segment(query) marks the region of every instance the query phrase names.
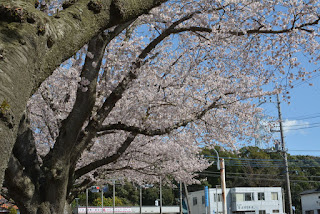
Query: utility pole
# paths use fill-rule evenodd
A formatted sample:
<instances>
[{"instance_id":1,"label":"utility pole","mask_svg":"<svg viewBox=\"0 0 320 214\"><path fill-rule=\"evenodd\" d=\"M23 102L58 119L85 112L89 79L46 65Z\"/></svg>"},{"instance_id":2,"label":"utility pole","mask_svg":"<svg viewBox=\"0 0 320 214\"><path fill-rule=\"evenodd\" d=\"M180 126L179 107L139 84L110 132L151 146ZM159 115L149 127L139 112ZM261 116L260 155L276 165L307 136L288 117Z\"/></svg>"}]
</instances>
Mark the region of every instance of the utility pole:
<instances>
[{"instance_id":1,"label":"utility pole","mask_svg":"<svg viewBox=\"0 0 320 214\"><path fill-rule=\"evenodd\" d=\"M279 94L277 94L277 103L279 120L280 130L281 141L282 151L284 156L285 172L286 183L287 197L287 204L288 212L289 214L293 214L292 209L292 202L290 186L289 173L288 167L287 154L285 146L284 136L283 131L282 118L280 105Z\"/></svg>"},{"instance_id":2,"label":"utility pole","mask_svg":"<svg viewBox=\"0 0 320 214\"><path fill-rule=\"evenodd\" d=\"M225 174L225 168L224 159L222 158L220 158L220 172L221 182L222 196L223 214L227 214L226 195L226 191Z\"/></svg>"}]
</instances>

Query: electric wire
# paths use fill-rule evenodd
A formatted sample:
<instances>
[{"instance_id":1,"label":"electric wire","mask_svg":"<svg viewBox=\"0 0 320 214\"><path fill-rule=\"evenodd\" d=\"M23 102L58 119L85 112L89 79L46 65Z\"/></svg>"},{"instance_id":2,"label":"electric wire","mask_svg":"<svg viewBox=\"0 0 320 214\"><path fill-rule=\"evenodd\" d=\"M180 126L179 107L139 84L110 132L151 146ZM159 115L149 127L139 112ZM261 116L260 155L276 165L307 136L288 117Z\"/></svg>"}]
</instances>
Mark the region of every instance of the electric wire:
<instances>
[{"instance_id":1,"label":"electric wire","mask_svg":"<svg viewBox=\"0 0 320 214\"><path fill-rule=\"evenodd\" d=\"M292 120L300 120L311 119L318 118L320 117L320 113L315 113L313 114L306 115L302 115L295 117L291 117L285 119Z\"/></svg>"},{"instance_id":2,"label":"electric wire","mask_svg":"<svg viewBox=\"0 0 320 214\"><path fill-rule=\"evenodd\" d=\"M225 159L225 165L228 166L240 166L261 168L266 167L273 167L275 168L284 167L284 165L283 160L279 159L253 159L239 158L225 157L221 157ZM311 160L305 159L289 159L288 161L289 167L299 167L312 168L312 167L316 168L320 167L320 158L318 159L309 159ZM206 156L206 158L212 158L213 160L217 157L213 156Z\"/></svg>"},{"instance_id":3,"label":"electric wire","mask_svg":"<svg viewBox=\"0 0 320 214\"><path fill-rule=\"evenodd\" d=\"M248 175L252 176L250 175L259 176L278 176L283 177L286 175L284 174L261 174L263 173L257 174L246 173L236 172L226 172L227 175ZM295 177L312 178L320 178L320 176L313 176L297 175L290 175L290 177ZM206 171L199 172L201 173L216 174L220 174L220 172L209 171L205 170Z\"/></svg>"},{"instance_id":4,"label":"electric wire","mask_svg":"<svg viewBox=\"0 0 320 214\"><path fill-rule=\"evenodd\" d=\"M273 181L284 182L284 180L282 179L261 178L255 177L250 177L250 179L261 180L269 181ZM290 179L290 182L299 182L316 183L320 183L320 181L304 180L294 180ZM226 177L231 178L246 179L247 181L248 177L236 176L234 176L226 175ZM205 175L209 177L220 177L220 175L218 175L202 174Z\"/></svg>"}]
</instances>

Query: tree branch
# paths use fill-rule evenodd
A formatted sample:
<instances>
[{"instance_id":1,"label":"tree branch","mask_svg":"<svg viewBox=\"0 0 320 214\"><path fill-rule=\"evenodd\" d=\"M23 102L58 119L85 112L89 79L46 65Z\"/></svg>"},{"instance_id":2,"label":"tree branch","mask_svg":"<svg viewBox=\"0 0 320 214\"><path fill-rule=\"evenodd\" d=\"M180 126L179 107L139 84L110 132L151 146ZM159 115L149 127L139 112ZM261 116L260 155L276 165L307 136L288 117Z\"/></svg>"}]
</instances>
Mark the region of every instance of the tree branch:
<instances>
[{"instance_id":1,"label":"tree branch","mask_svg":"<svg viewBox=\"0 0 320 214\"><path fill-rule=\"evenodd\" d=\"M313 30L304 29L306 28L304 27L313 26L319 24L320 18L319 16L318 19L317 19L312 22L302 24L298 26L294 26L295 22L293 22L293 24L290 28L279 30L261 30L260 28L256 29L248 30L244 32L240 31L231 31L227 32L227 33L238 36L242 36L248 34L248 35L253 34L281 34L291 32L294 30L303 30L309 32L313 32Z\"/></svg>"},{"instance_id":2,"label":"tree branch","mask_svg":"<svg viewBox=\"0 0 320 214\"><path fill-rule=\"evenodd\" d=\"M82 81L86 81L86 85L82 85L78 87L75 104L74 103L73 109L66 119L62 121L59 133L54 146L52 150L51 149L44 160L44 165L53 164L51 159L58 160L62 157L66 157L70 156L71 151L73 147L77 140L78 135L84 123L90 115L95 102L97 79L98 74L100 67L101 62L104 54L104 50L107 43L107 40L100 34L92 39L89 43L88 48L88 52L91 57L86 56L85 63L82 69L81 75ZM82 90L84 86L88 90Z\"/></svg>"},{"instance_id":3,"label":"tree branch","mask_svg":"<svg viewBox=\"0 0 320 214\"><path fill-rule=\"evenodd\" d=\"M132 64L127 74L106 99L101 108L97 112L96 116L90 121L85 129L81 134L79 139L80 143L76 146L78 147L73 151L74 154L72 160L73 164L80 156L84 149L88 147L92 141L92 140L96 135L103 122L110 113L115 106L117 102L121 99L124 93L129 87L130 83L137 78L137 72L139 68L143 65L143 61L152 50L168 36L172 34L175 27L184 21L194 17L192 16L198 12L188 15L179 20L175 22L167 29L161 34L152 41L145 47L137 58Z\"/></svg>"},{"instance_id":4,"label":"tree branch","mask_svg":"<svg viewBox=\"0 0 320 214\"><path fill-rule=\"evenodd\" d=\"M115 154L112 155L93 162L75 171L75 177L76 179L90 172L91 171L96 169L100 167L116 161L122 154L124 154L127 149L131 144L137 135L136 133L130 133L128 137L127 138L118 149Z\"/></svg>"},{"instance_id":5,"label":"tree branch","mask_svg":"<svg viewBox=\"0 0 320 214\"><path fill-rule=\"evenodd\" d=\"M216 108L220 106L221 105L217 103L221 98L220 96L219 98L203 110L195 114L192 118L188 119L184 119L179 122L176 123L171 126L165 128L159 129L152 129L144 128L133 126L129 126L125 124L120 123L114 124L110 124L102 126L99 130L99 132L105 132L109 133L110 131L119 130L136 133L148 136L154 136L167 134L174 130L187 125L192 122L196 120L200 119L209 111L214 108ZM229 95L231 93L229 93L225 95Z\"/></svg>"},{"instance_id":6,"label":"tree branch","mask_svg":"<svg viewBox=\"0 0 320 214\"><path fill-rule=\"evenodd\" d=\"M95 37L89 42L88 47L87 54L84 65L82 69L80 86L78 88L76 96L76 100L72 110L68 117L63 121L57 138L53 148L46 156L44 160L44 166L52 165L61 160L70 160L73 149L78 141L79 134L85 121L87 121L90 116L96 100L96 92L97 80L105 50L105 47L118 35L127 27L131 24L132 20L115 28L115 30L105 35L102 33ZM70 174L72 175L75 164L71 164Z\"/></svg>"}]
</instances>

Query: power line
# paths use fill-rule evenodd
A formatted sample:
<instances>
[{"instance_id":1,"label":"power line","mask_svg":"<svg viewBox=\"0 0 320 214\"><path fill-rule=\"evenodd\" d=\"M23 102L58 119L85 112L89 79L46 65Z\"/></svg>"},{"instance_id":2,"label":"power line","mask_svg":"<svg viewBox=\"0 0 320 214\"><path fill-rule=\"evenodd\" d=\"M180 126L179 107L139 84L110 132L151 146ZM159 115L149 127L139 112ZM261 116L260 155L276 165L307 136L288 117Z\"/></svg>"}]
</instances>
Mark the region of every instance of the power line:
<instances>
[{"instance_id":1,"label":"power line","mask_svg":"<svg viewBox=\"0 0 320 214\"><path fill-rule=\"evenodd\" d=\"M295 117L290 117L285 119L292 120L298 120L311 119L318 118L320 117L320 113L315 113L313 114L307 115L303 115Z\"/></svg>"},{"instance_id":2,"label":"power line","mask_svg":"<svg viewBox=\"0 0 320 214\"><path fill-rule=\"evenodd\" d=\"M247 173L235 172L226 172L227 175L246 175L263 176L285 176L281 174L260 174L262 173L258 174ZM312 178L320 178L320 176L313 176L297 175L290 175L290 177L295 177ZM216 174L220 174L220 172L209 171L205 170L207 171L199 172L201 173Z\"/></svg>"},{"instance_id":3,"label":"power line","mask_svg":"<svg viewBox=\"0 0 320 214\"><path fill-rule=\"evenodd\" d=\"M314 123L300 124L286 125L282 126L285 127L302 127L312 125L320 125L320 122L314 122ZM276 126L274 127L279 127L277 126Z\"/></svg>"},{"instance_id":4,"label":"power line","mask_svg":"<svg viewBox=\"0 0 320 214\"><path fill-rule=\"evenodd\" d=\"M315 152L320 152L320 150L300 150L288 149L288 151L302 151Z\"/></svg>"},{"instance_id":5,"label":"power line","mask_svg":"<svg viewBox=\"0 0 320 214\"><path fill-rule=\"evenodd\" d=\"M274 181L283 182L283 179L278 179L264 178L254 177L250 177L250 179L261 180L270 181ZM320 181L300 180L289 180L292 182L299 182L316 183L320 183ZM248 180L248 177L236 176L225 175L229 178L236 178ZM207 176L210 177L220 177L220 175L215 175L207 174L207 175L204 173L202 174Z\"/></svg>"},{"instance_id":6,"label":"power line","mask_svg":"<svg viewBox=\"0 0 320 214\"><path fill-rule=\"evenodd\" d=\"M230 159L237 160L254 161L259 161L263 162L266 161L264 162L276 161L280 162L283 160L281 159L264 159L258 158L252 159L248 158L232 157L220 157L226 160ZM317 160L312 159L290 159L287 161L294 161L292 162L301 161L316 161L316 160L320 163L320 158L316 158L316 159ZM218 157L213 155L211 156L206 155L205 157L209 157L215 159ZM294 150L297 151L315 151L313 150ZM316 150L319 151L320 151L320 150Z\"/></svg>"},{"instance_id":7,"label":"power line","mask_svg":"<svg viewBox=\"0 0 320 214\"><path fill-rule=\"evenodd\" d=\"M320 125L315 125L313 126L303 127L299 128L295 128L291 129L290 127L290 130L298 130L307 129L320 127Z\"/></svg>"},{"instance_id":8,"label":"power line","mask_svg":"<svg viewBox=\"0 0 320 214\"><path fill-rule=\"evenodd\" d=\"M250 159L240 158L224 157L226 166L251 167L260 168L271 167L275 168L284 167L283 163L281 159ZM316 167L320 167L320 159L313 160L303 159L289 159L287 164L290 164L290 167L303 167L307 168ZM205 156L207 157L211 157L215 158L215 156Z\"/></svg>"}]
</instances>

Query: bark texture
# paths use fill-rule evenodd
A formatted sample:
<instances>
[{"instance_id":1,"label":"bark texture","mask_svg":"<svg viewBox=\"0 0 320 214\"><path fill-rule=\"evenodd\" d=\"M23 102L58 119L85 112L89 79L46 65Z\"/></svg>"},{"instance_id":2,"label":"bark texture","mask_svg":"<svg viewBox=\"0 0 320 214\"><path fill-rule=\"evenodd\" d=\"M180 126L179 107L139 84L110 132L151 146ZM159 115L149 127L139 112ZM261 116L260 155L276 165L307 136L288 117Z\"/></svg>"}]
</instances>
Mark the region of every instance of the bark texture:
<instances>
[{"instance_id":1,"label":"bark texture","mask_svg":"<svg viewBox=\"0 0 320 214\"><path fill-rule=\"evenodd\" d=\"M2 184L5 170L17 135L19 123L21 119L28 99L42 82L45 79L65 60L69 58L93 37L106 28L128 21L148 11L152 8L159 5L164 0L109 0L101 1L100 9L96 10L90 5L91 1L87 0L79 0L69 7L60 12L58 16L49 16L34 8L34 1L19 1L3 0L0 4L0 88L0 142L1 146L0 153L1 158L0 163L0 187Z\"/></svg>"}]
</instances>

